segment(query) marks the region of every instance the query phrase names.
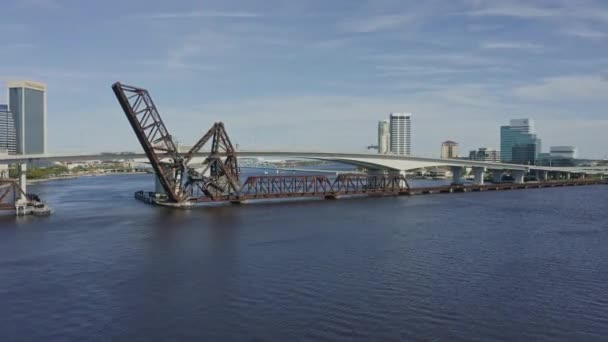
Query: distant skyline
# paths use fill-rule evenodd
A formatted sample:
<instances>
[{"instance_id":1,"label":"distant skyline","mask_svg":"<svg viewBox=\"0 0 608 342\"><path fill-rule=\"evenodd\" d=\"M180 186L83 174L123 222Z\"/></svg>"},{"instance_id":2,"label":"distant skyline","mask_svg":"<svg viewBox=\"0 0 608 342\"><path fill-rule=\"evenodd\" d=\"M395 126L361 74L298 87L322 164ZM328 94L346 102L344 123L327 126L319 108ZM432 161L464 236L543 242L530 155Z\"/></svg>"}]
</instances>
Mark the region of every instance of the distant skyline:
<instances>
[{"instance_id":1,"label":"distant skyline","mask_svg":"<svg viewBox=\"0 0 608 342\"><path fill-rule=\"evenodd\" d=\"M377 122L393 112L413 112L412 155L437 156L440 144L446 140L458 141L463 152L484 146L500 148L500 127L517 118L533 118L544 147L575 144L581 158L605 158L608 149L608 2L591 0L496 0L414 1L392 0L281 1L273 0L229 1L175 1L148 0L88 2L72 0L6 0L2 6L0 66L0 103L7 103L7 81L25 79L48 84L48 152L92 152L139 149L139 145L109 87L115 80L149 89L171 133L186 144L192 143L216 121L224 121L232 140L245 149L298 149L360 152L377 140Z\"/></svg>"}]
</instances>

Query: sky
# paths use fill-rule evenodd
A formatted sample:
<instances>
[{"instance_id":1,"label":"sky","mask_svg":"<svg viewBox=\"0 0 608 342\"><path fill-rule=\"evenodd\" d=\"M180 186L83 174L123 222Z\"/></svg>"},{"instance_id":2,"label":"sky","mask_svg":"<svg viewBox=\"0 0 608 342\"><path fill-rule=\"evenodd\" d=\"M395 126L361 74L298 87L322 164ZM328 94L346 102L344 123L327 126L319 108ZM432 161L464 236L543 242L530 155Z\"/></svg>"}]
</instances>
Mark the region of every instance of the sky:
<instances>
[{"instance_id":1,"label":"sky","mask_svg":"<svg viewBox=\"0 0 608 342\"><path fill-rule=\"evenodd\" d=\"M499 148L499 129L512 118L533 118L545 150L554 145L577 145L581 157L604 158L608 153L608 6L607 0L446 0L442 1L374 0L318 0L282 1L276 0L214 1L115 0L93 1L69 0L2 0L0 84L22 78L48 84L48 149L50 153L120 151L139 151L139 145L110 88L115 81L148 89L171 133L183 144L193 143L216 121L223 121L233 142L242 149L301 150L348 152L362 152L377 141L377 122L393 112L413 112L412 154L437 158L442 140L459 141L462 154L482 146ZM6 92L0 91L0 102L6 102Z\"/></svg>"}]
</instances>

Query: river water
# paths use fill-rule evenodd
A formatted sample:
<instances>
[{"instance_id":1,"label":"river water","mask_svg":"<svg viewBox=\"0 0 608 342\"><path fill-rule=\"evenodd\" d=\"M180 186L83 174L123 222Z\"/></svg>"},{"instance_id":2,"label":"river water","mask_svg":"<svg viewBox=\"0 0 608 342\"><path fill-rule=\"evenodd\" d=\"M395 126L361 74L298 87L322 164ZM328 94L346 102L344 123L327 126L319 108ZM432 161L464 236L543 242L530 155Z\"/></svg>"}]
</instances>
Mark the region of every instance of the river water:
<instances>
[{"instance_id":1,"label":"river water","mask_svg":"<svg viewBox=\"0 0 608 342\"><path fill-rule=\"evenodd\" d=\"M149 206L132 199L133 191L152 188L151 175L121 175L46 182L29 187L52 205L56 213L49 217L0 217L0 341L453 341L606 341L608 332L608 186L599 186L442 195L296 202L175 210Z\"/></svg>"}]
</instances>

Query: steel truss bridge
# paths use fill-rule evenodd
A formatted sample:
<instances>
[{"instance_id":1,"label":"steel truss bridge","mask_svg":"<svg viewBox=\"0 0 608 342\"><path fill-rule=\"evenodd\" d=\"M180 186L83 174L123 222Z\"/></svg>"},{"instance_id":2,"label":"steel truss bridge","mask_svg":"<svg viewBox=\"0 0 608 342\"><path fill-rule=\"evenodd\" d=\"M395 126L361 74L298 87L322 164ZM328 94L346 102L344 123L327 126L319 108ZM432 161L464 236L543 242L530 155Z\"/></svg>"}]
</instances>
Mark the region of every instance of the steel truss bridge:
<instances>
[{"instance_id":1,"label":"steel truss bridge","mask_svg":"<svg viewBox=\"0 0 608 342\"><path fill-rule=\"evenodd\" d=\"M147 194L143 192L136 193L136 197L159 204L184 205L199 202L227 202L237 203L246 200L303 197L318 197L333 198L343 195L391 194L405 193L409 187L403 174L378 173L373 175L343 174L331 180L326 176L257 176L248 178L241 184L236 151L222 122L215 123L186 153L180 153L147 90L118 83L112 86L113 91L144 151L155 173L162 191ZM196 168L191 165L195 157L200 154L207 148L201 168Z\"/></svg>"}]
</instances>

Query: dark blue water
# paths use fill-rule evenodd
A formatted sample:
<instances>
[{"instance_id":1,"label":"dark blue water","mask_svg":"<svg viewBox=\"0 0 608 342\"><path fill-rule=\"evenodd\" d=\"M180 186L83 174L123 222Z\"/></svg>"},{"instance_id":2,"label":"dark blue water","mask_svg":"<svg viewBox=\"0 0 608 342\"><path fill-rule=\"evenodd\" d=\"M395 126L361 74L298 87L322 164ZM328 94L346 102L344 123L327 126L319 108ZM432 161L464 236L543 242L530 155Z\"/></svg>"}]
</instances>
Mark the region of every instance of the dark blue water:
<instances>
[{"instance_id":1,"label":"dark blue water","mask_svg":"<svg viewBox=\"0 0 608 342\"><path fill-rule=\"evenodd\" d=\"M397 341L606 341L608 335L608 187L602 186L499 192L248 205L180 211L148 206L133 200L132 192L153 185L149 174L84 178L44 183L31 188L52 204L56 212L51 217L0 217L0 341Z\"/></svg>"}]
</instances>

